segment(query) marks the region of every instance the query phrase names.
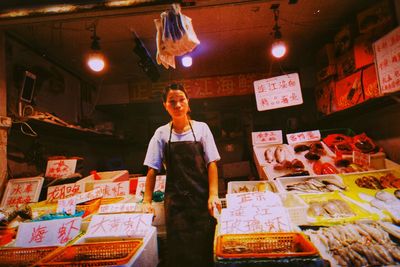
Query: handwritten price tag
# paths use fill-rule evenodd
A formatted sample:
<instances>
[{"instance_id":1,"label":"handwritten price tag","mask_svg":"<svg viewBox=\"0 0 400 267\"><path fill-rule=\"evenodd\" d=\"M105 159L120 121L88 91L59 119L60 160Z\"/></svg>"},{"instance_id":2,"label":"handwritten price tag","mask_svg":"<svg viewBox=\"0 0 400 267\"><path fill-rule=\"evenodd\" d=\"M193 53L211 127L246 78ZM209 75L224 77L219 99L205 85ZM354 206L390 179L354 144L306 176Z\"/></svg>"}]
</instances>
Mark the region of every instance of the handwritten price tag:
<instances>
[{"instance_id":1,"label":"handwritten price tag","mask_svg":"<svg viewBox=\"0 0 400 267\"><path fill-rule=\"evenodd\" d=\"M306 142L317 141L321 140L321 135L319 130L316 130L312 131L303 132L288 134L286 135L288 144L290 145L300 143Z\"/></svg>"},{"instance_id":2,"label":"handwritten price tag","mask_svg":"<svg viewBox=\"0 0 400 267\"><path fill-rule=\"evenodd\" d=\"M278 130L274 131L266 131L256 132L252 132L252 141L253 145L270 144L282 144L283 140L282 136L282 132L281 130Z\"/></svg>"},{"instance_id":3,"label":"handwritten price tag","mask_svg":"<svg viewBox=\"0 0 400 267\"><path fill-rule=\"evenodd\" d=\"M299 77L298 73L289 74L261 80L254 81L254 86L255 94L257 105L257 110L261 111L274 109L302 104L303 102Z\"/></svg>"},{"instance_id":4,"label":"handwritten price tag","mask_svg":"<svg viewBox=\"0 0 400 267\"><path fill-rule=\"evenodd\" d=\"M74 197L70 197L72 198L62 199L58 200L57 211L58 212L65 212L68 214L74 215L76 210L76 198Z\"/></svg>"},{"instance_id":5,"label":"handwritten price tag","mask_svg":"<svg viewBox=\"0 0 400 267\"><path fill-rule=\"evenodd\" d=\"M371 159L370 154L365 154L361 152L357 151L353 151L353 162L361 166L368 167L370 166Z\"/></svg>"}]
</instances>

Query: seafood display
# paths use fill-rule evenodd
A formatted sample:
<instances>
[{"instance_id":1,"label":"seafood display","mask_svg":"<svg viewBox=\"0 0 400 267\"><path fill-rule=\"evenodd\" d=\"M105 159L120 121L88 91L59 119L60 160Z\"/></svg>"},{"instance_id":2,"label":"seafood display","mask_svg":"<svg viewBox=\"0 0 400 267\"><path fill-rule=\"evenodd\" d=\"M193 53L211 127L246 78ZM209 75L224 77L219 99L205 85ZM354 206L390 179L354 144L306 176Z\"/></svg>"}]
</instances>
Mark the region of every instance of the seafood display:
<instances>
[{"instance_id":1,"label":"seafood display","mask_svg":"<svg viewBox=\"0 0 400 267\"><path fill-rule=\"evenodd\" d=\"M327 250L325 251L329 253L339 266L371 266L394 265L398 265L400 262L400 249L398 245L392 241L388 233L379 224L375 223L370 224L364 223L356 223L352 224L340 225L321 228L317 230L307 230L306 234L310 235L311 240L319 241Z\"/></svg>"},{"instance_id":2,"label":"seafood display","mask_svg":"<svg viewBox=\"0 0 400 267\"><path fill-rule=\"evenodd\" d=\"M400 178L396 177L393 173L388 173L388 174L378 177L377 177L373 175L366 175L356 179L355 182L359 187L371 189L375 189L396 188L400 188Z\"/></svg>"},{"instance_id":3,"label":"seafood display","mask_svg":"<svg viewBox=\"0 0 400 267\"><path fill-rule=\"evenodd\" d=\"M302 152L307 151L304 155L305 158L309 160L319 160L321 157L322 156L326 154L326 152L321 142L312 142L314 143L306 144L301 144L295 145L293 149L294 149L295 153L299 153Z\"/></svg>"},{"instance_id":4,"label":"seafood display","mask_svg":"<svg viewBox=\"0 0 400 267\"><path fill-rule=\"evenodd\" d=\"M273 192L274 190L273 186L269 183L268 182L264 182L246 181L248 182L242 181L244 182L229 182L228 185L228 193L234 193L255 192L262 192L269 191Z\"/></svg>"},{"instance_id":5,"label":"seafood display","mask_svg":"<svg viewBox=\"0 0 400 267\"><path fill-rule=\"evenodd\" d=\"M322 180L311 178L297 183L295 183L286 185L286 190L289 191L300 193L318 193L325 192L342 191L346 189L346 186L338 182L336 182L332 180L327 180L322 179Z\"/></svg>"},{"instance_id":6,"label":"seafood display","mask_svg":"<svg viewBox=\"0 0 400 267\"><path fill-rule=\"evenodd\" d=\"M337 151L343 154L350 154L354 151L358 151L364 153L376 153L381 150L365 133L361 133L363 134L356 135L352 137L341 134L333 134L329 135L322 140L328 147L332 149L332 151Z\"/></svg>"},{"instance_id":7,"label":"seafood display","mask_svg":"<svg viewBox=\"0 0 400 267\"><path fill-rule=\"evenodd\" d=\"M266 162L271 163L275 162L277 163L281 163L286 160L286 151L283 145L278 145L273 147L273 146L266 148L264 154Z\"/></svg>"},{"instance_id":8,"label":"seafood display","mask_svg":"<svg viewBox=\"0 0 400 267\"><path fill-rule=\"evenodd\" d=\"M356 215L355 213L345 201L338 199L329 199L331 200L323 201L312 201L309 203L308 214L309 216L316 217L320 216L328 218L339 218L355 216Z\"/></svg>"}]
</instances>

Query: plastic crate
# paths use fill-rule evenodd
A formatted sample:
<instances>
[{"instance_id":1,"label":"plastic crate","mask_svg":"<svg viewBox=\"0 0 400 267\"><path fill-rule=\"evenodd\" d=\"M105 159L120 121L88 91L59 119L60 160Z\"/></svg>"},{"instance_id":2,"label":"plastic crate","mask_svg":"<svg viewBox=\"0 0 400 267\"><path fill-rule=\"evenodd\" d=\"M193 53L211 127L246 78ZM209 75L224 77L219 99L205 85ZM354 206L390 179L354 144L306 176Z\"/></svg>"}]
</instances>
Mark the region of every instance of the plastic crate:
<instances>
[{"instance_id":1,"label":"plastic crate","mask_svg":"<svg viewBox=\"0 0 400 267\"><path fill-rule=\"evenodd\" d=\"M292 222L297 225L306 225L307 223L307 214L308 206L306 202L301 198L295 194L286 193L280 193L279 195L281 198L284 206L287 210L291 219Z\"/></svg>"},{"instance_id":2,"label":"plastic crate","mask_svg":"<svg viewBox=\"0 0 400 267\"><path fill-rule=\"evenodd\" d=\"M129 261L141 246L143 242L142 240L131 240L129 241L121 241L109 242L93 243L79 244L65 247L43 259L43 260L34 265L38 266L100 266L123 265L129 262Z\"/></svg>"},{"instance_id":3,"label":"plastic crate","mask_svg":"<svg viewBox=\"0 0 400 267\"><path fill-rule=\"evenodd\" d=\"M55 251L59 247L55 246L43 247L21 248L8 248L0 249L0 266L8 267L11 266L29 266L42 259L46 256Z\"/></svg>"},{"instance_id":4,"label":"plastic crate","mask_svg":"<svg viewBox=\"0 0 400 267\"><path fill-rule=\"evenodd\" d=\"M217 237L216 256L222 258L268 258L291 257L311 256L318 254L318 252L314 245L301 233L258 233L256 234L231 234L221 235Z\"/></svg>"}]
</instances>

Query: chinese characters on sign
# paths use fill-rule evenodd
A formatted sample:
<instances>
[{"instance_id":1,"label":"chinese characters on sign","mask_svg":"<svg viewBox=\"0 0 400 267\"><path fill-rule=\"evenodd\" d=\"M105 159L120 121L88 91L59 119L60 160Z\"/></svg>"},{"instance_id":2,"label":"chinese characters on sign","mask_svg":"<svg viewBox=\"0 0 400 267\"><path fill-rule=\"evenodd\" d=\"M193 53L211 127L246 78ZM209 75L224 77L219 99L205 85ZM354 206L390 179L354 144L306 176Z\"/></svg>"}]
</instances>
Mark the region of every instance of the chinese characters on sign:
<instances>
[{"instance_id":1,"label":"chinese characters on sign","mask_svg":"<svg viewBox=\"0 0 400 267\"><path fill-rule=\"evenodd\" d=\"M39 198L40 192L41 191L44 179L43 177L34 177L30 178L26 178L10 179L7 184L6 189L3 196L1 206L15 207L21 204L32 202L37 202Z\"/></svg>"},{"instance_id":2,"label":"chinese characters on sign","mask_svg":"<svg viewBox=\"0 0 400 267\"><path fill-rule=\"evenodd\" d=\"M270 131L256 132L252 132L252 141L253 145L270 144L280 144L283 142L282 137L282 131L280 130L276 130L278 131Z\"/></svg>"},{"instance_id":3,"label":"chinese characters on sign","mask_svg":"<svg viewBox=\"0 0 400 267\"><path fill-rule=\"evenodd\" d=\"M122 213L137 212L140 210L141 210L136 203L118 203L116 204L109 204L101 205L98 212L99 214L110 213Z\"/></svg>"},{"instance_id":4,"label":"chinese characters on sign","mask_svg":"<svg viewBox=\"0 0 400 267\"><path fill-rule=\"evenodd\" d=\"M220 218L220 233L223 234L250 233L261 232L282 232L291 230L290 221L286 211L279 196L271 192L247 192L249 193L227 194L227 209L223 209Z\"/></svg>"},{"instance_id":5,"label":"chinese characters on sign","mask_svg":"<svg viewBox=\"0 0 400 267\"><path fill-rule=\"evenodd\" d=\"M103 198L112 198L125 196L129 195L129 181L125 181L123 182L114 182L108 183L94 184L94 189L99 188L101 189L103 194Z\"/></svg>"},{"instance_id":6,"label":"chinese characters on sign","mask_svg":"<svg viewBox=\"0 0 400 267\"><path fill-rule=\"evenodd\" d=\"M261 111L274 109L291 106L298 105L303 103L300 84L299 77L297 73L289 74L261 80L254 81L254 88L257 105L257 110Z\"/></svg>"},{"instance_id":7,"label":"chinese characters on sign","mask_svg":"<svg viewBox=\"0 0 400 267\"><path fill-rule=\"evenodd\" d=\"M189 97L193 99L196 98L211 98L225 96L248 95L253 93L253 81L262 78L265 74L244 74L240 75L236 75L222 76L203 78L173 81L179 83L183 84L188 93ZM138 83L129 88L129 101L134 102L147 101L152 99L156 99L158 100L163 90L170 82L158 82L156 83Z\"/></svg>"},{"instance_id":8,"label":"chinese characters on sign","mask_svg":"<svg viewBox=\"0 0 400 267\"><path fill-rule=\"evenodd\" d=\"M138 182L136 190L136 197L139 199L143 199L143 193L144 195L146 177L144 176L138 178ZM165 192L166 175L159 175L157 176L156 177L156 181L155 185L154 192L158 191Z\"/></svg>"},{"instance_id":9,"label":"chinese characters on sign","mask_svg":"<svg viewBox=\"0 0 400 267\"><path fill-rule=\"evenodd\" d=\"M103 192L101 188L97 188L90 191L80 194L75 195L76 200L76 204L82 203L87 201L92 200L94 199L103 197Z\"/></svg>"},{"instance_id":10,"label":"chinese characters on sign","mask_svg":"<svg viewBox=\"0 0 400 267\"><path fill-rule=\"evenodd\" d=\"M150 230L153 216L153 214L147 214L140 213L136 214L118 214L98 215L94 215L91 220L85 238L97 238L102 237L106 238L111 237L144 237L148 232Z\"/></svg>"},{"instance_id":11,"label":"chinese characters on sign","mask_svg":"<svg viewBox=\"0 0 400 267\"><path fill-rule=\"evenodd\" d=\"M49 160L47 164L46 172L45 176L47 177L58 178L63 178L68 177L75 173L75 171L77 163L77 159L63 159L61 160Z\"/></svg>"},{"instance_id":12,"label":"chinese characters on sign","mask_svg":"<svg viewBox=\"0 0 400 267\"><path fill-rule=\"evenodd\" d=\"M56 246L65 244L76 237L79 233L81 225L82 219L81 217L70 218L53 220L33 222L21 223L19 226L16 239L16 247L26 247L49 246Z\"/></svg>"},{"instance_id":13,"label":"chinese characters on sign","mask_svg":"<svg viewBox=\"0 0 400 267\"><path fill-rule=\"evenodd\" d=\"M321 139L321 135L319 130L316 130L312 131L303 132L288 134L286 135L288 144L290 145L300 143L307 142L318 141Z\"/></svg>"},{"instance_id":14,"label":"chinese characters on sign","mask_svg":"<svg viewBox=\"0 0 400 267\"><path fill-rule=\"evenodd\" d=\"M57 212L64 212L68 214L74 215L76 210L76 198L74 197L70 197L72 198L63 199L59 199L58 202L57 208Z\"/></svg>"},{"instance_id":15,"label":"chinese characters on sign","mask_svg":"<svg viewBox=\"0 0 400 267\"><path fill-rule=\"evenodd\" d=\"M375 62L378 78L381 94L393 92L400 90L400 27L398 27L374 43L373 45L375 60Z\"/></svg>"},{"instance_id":16,"label":"chinese characters on sign","mask_svg":"<svg viewBox=\"0 0 400 267\"><path fill-rule=\"evenodd\" d=\"M53 202L62 199L68 198L80 193L83 191L82 186L82 184L70 183L69 184L65 184L61 185L53 186L48 187L47 196L47 201L49 202Z\"/></svg>"}]
</instances>

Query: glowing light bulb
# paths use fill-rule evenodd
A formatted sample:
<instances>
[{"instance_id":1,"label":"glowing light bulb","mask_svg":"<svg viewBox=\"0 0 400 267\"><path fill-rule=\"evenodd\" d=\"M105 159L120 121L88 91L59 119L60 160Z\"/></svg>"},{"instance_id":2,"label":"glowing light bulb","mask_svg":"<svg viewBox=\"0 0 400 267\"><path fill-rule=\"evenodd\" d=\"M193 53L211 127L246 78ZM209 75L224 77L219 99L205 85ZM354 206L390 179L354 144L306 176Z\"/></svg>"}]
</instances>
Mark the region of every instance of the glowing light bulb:
<instances>
[{"instance_id":1,"label":"glowing light bulb","mask_svg":"<svg viewBox=\"0 0 400 267\"><path fill-rule=\"evenodd\" d=\"M98 53L93 53L95 54L91 54L88 59L87 64L90 69L96 72L101 72L105 67L105 63L103 55L102 55Z\"/></svg>"},{"instance_id":2,"label":"glowing light bulb","mask_svg":"<svg viewBox=\"0 0 400 267\"><path fill-rule=\"evenodd\" d=\"M273 44L272 43L271 51L272 55L276 58L280 58L284 56L286 54L287 48L286 50L286 45L283 41L279 40L275 40Z\"/></svg>"},{"instance_id":3,"label":"glowing light bulb","mask_svg":"<svg viewBox=\"0 0 400 267\"><path fill-rule=\"evenodd\" d=\"M182 59L182 65L185 67L190 67L192 65L192 61L193 61L191 56L184 56Z\"/></svg>"}]
</instances>

